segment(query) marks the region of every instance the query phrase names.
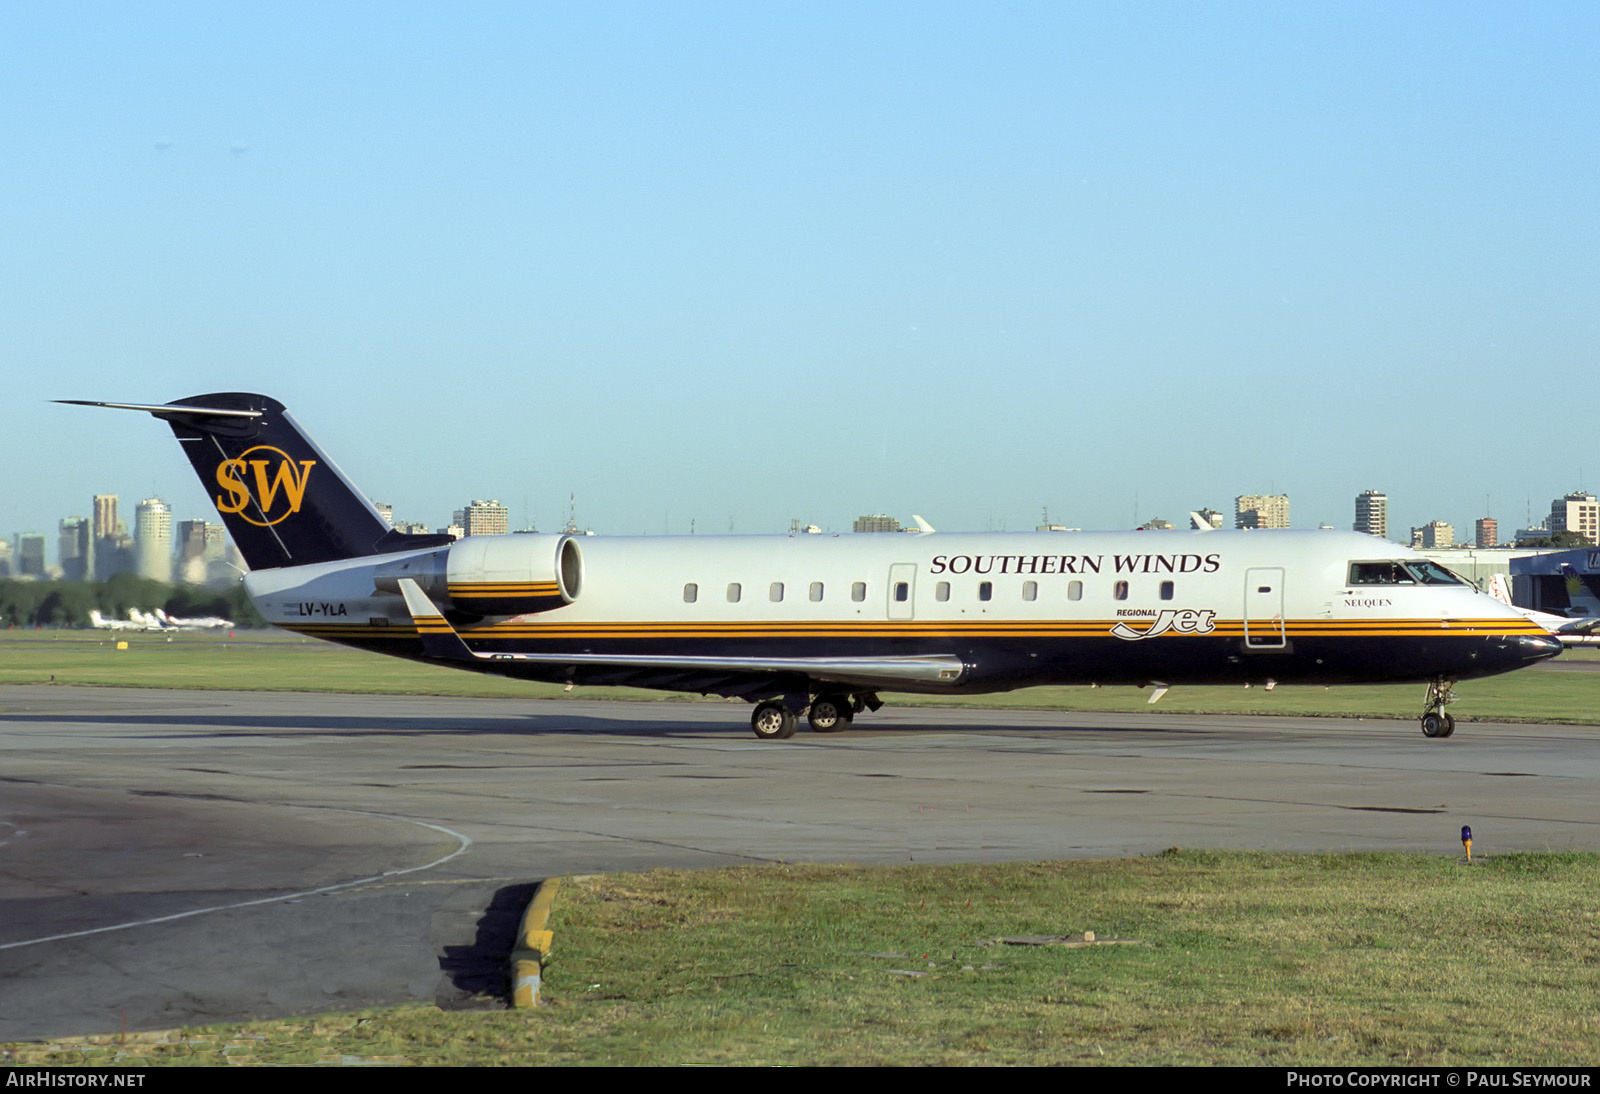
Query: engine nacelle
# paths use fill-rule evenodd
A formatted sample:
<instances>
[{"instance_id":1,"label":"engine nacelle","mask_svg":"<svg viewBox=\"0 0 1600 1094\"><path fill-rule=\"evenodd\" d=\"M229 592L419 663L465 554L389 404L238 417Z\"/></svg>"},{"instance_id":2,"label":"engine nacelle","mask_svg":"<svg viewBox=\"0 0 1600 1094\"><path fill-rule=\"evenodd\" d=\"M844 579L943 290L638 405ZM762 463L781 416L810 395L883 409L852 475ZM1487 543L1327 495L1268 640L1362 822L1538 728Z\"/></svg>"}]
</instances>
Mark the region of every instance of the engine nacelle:
<instances>
[{"instance_id":1,"label":"engine nacelle","mask_svg":"<svg viewBox=\"0 0 1600 1094\"><path fill-rule=\"evenodd\" d=\"M466 537L440 550L396 560L378 567L374 581L380 591L399 592L399 578L413 578L439 606L480 615L514 615L546 611L572 602L580 594L583 572L582 553L575 538L563 535L518 534Z\"/></svg>"}]
</instances>

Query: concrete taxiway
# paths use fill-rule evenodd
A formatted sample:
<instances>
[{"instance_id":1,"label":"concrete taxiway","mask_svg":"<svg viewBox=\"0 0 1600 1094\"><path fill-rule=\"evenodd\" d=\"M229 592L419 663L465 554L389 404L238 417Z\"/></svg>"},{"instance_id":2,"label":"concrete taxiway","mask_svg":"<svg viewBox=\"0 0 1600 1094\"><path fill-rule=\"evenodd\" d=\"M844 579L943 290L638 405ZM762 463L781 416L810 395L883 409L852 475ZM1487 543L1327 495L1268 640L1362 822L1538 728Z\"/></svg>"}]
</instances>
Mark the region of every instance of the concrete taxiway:
<instances>
[{"instance_id":1,"label":"concrete taxiway","mask_svg":"<svg viewBox=\"0 0 1600 1094\"><path fill-rule=\"evenodd\" d=\"M1450 741L1425 741L1410 722L884 708L845 733L763 743L749 735L745 704L534 701L36 687L0 687L0 1040L36 1039L427 999L449 1006L497 986L509 921L534 880L556 874L783 861L938 862L1136 855L1178 846L1299 850L1420 850L1455 855L1460 825L1473 825L1478 855L1514 849L1600 850L1600 729L1463 723Z\"/></svg>"}]
</instances>

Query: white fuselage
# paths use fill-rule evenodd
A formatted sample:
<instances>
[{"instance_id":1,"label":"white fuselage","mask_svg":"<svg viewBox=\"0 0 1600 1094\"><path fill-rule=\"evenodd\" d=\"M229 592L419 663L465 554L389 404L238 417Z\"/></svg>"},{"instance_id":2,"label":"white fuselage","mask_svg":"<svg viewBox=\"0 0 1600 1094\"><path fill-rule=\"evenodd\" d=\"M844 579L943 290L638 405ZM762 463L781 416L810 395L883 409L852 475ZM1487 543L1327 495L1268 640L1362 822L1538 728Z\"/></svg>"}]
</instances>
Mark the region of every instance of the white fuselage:
<instances>
[{"instance_id":1,"label":"white fuselage","mask_svg":"<svg viewBox=\"0 0 1600 1094\"><path fill-rule=\"evenodd\" d=\"M979 690L1052 682L1405 679L1499 671L1487 649L1386 666L1392 654L1431 639L1513 639L1541 630L1467 583L1353 579L1355 564L1421 560L1414 551L1354 532L1210 532L789 535L781 536L577 537L582 574L569 574L571 599L544 610L457 618L460 635L473 649L619 655L868 656L883 652L950 654L969 666L959 685ZM322 637L381 647L406 637L411 620L400 595L377 589L377 575L401 555L251 573L246 587L269 622ZM505 562L526 552L528 572L537 578L558 536L498 537L499 581L514 569ZM449 588L464 605L472 576L452 569Z\"/></svg>"}]
</instances>

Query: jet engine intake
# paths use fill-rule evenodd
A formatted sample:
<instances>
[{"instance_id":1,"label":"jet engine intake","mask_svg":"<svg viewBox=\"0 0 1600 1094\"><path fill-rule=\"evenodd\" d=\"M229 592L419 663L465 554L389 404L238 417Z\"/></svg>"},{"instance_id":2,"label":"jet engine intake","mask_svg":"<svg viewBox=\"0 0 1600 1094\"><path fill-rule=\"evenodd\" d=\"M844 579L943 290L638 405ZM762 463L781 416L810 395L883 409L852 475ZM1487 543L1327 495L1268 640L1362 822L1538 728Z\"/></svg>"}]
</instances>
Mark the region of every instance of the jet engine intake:
<instances>
[{"instance_id":1,"label":"jet engine intake","mask_svg":"<svg viewBox=\"0 0 1600 1094\"><path fill-rule=\"evenodd\" d=\"M518 534L466 537L441 550L397 560L379 567L374 582L380 591L399 592L399 579L410 577L441 606L478 615L514 615L540 612L570 604L580 594L583 572L582 552L575 538L565 535Z\"/></svg>"}]
</instances>

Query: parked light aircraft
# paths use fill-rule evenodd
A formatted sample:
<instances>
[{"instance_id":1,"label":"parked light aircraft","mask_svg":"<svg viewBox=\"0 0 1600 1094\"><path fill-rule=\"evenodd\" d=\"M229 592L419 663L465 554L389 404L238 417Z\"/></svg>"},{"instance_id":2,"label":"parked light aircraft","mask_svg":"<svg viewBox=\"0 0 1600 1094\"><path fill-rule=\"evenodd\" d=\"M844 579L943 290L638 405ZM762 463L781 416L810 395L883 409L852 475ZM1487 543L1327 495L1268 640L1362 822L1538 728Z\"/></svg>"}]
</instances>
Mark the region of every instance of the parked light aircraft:
<instances>
[{"instance_id":1,"label":"parked light aircraft","mask_svg":"<svg viewBox=\"0 0 1600 1094\"><path fill-rule=\"evenodd\" d=\"M121 620L105 617L98 609L93 609L89 612L92 628L123 631L148 631L161 629L159 622L136 609L128 609L128 620Z\"/></svg>"},{"instance_id":2,"label":"parked light aircraft","mask_svg":"<svg viewBox=\"0 0 1600 1094\"><path fill-rule=\"evenodd\" d=\"M1426 682L1423 734L1448 738L1455 724L1445 709L1457 680L1501 673L1554 656L1562 646L1542 628L1411 550L1363 534L1316 531L620 537L537 534L453 538L394 532L277 401L259 394L220 393L155 404L64 402L144 411L169 422L249 566L244 588L269 622L294 631L397 656L533 680L656 688L740 697L755 703L751 725L761 739L791 737L802 714L817 731L841 730L861 711L880 707L879 690L957 695L1045 684L1149 685L1158 699L1171 685Z\"/></svg>"},{"instance_id":3,"label":"parked light aircraft","mask_svg":"<svg viewBox=\"0 0 1600 1094\"><path fill-rule=\"evenodd\" d=\"M218 616L198 617L174 617L158 607L153 613L161 626L168 629L185 630L230 629L236 625L232 621Z\"/></svg>"}]
</instances>

